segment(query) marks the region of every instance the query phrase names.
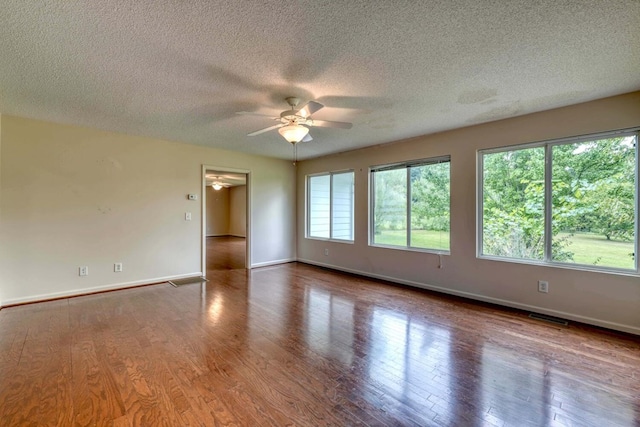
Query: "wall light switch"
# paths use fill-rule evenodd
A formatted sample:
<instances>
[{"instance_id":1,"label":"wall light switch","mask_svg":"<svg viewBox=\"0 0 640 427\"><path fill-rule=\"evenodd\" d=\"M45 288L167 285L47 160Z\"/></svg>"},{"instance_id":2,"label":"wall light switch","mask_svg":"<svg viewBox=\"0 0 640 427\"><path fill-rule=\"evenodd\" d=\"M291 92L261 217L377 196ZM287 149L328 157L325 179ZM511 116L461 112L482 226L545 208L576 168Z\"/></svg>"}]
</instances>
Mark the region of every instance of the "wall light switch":
<instances>
[{"instance_id":1,"label":"wall light switch","mask_svg":"<svg viewBox=\"0 0 640 427\"><path fill-rule=\"evenodd\" d=\"M190 221L192 220L192 216L191 212L186 212L185 215L185 219L186 221Z\"/></svg>"}]
</instances>

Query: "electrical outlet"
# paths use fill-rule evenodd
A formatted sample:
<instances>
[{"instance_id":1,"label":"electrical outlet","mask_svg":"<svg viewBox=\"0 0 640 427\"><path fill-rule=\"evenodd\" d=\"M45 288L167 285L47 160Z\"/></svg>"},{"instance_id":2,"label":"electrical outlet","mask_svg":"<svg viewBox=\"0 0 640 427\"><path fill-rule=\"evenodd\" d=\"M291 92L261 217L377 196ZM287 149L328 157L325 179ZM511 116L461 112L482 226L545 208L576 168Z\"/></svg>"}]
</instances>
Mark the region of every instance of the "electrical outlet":
<instances>
[{"instance_id":1,"label":"electrical outlet","mask_svg":"<svg viewBox=\"0 0 640 427\"><path fill-rule=\"evenodd\" d=\"M115 263L114 266L114 272L122 272L123 270L123 264L121 263Z\"/></svg>"},{"instance_id":2,"label":"electrical outlet","mask_svg":"<svg viewBox=\"0 0 640 427\"><path fill-rule=\"evenodd\" d=\"M79 268L79 276L88 276L88 266L82 266L80 267Z\"/></svg>"},{"instance_id":3,"label":"electrical outlet","mask_svg":"<svg viewBox=\"0 0 640 427\"><path fill-rule=\"evenodd\" d=\"M324 255L327 256L329 255L329 250L330 249L326 248L324 250Z\"/></svg>"},{"instance_id":4,"label":"electrical outlet","mask_svg":"<svg viewBox=\"0 0 640 427\"><path fill-rule=\"evenodd\" d=\"M538 283L538 291L542 293L548 293L549 291L549 283L546 281L539 280Z\"/></svg>"}]
</instances>

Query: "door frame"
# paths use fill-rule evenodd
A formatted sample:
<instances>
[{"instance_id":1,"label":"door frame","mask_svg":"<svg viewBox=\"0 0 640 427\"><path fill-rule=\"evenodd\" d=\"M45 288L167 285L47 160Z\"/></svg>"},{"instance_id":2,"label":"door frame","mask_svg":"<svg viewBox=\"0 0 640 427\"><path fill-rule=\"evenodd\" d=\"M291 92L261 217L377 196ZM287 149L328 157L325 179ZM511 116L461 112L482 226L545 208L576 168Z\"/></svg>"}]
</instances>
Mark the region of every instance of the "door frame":
<instances>
[{"instance_id":1,"label":"door frame","mask_svg":"<svg viewBox=\"0 0 640 427\"><path fill-rule=\"evenodd\" d=\"M245 174L246 178L246 215L245 260L245 269L251 269L251 180L251 170L233 168L222 166L207 165L202 164L202 183L201 188L202 200L201 207L202 211L201 216L201 241L202 247L201 251L202 255L201 264L201 270L206 278L206 201L206 174L208 170L224 173L238 173Z\"/></svg>"}]
</instances>

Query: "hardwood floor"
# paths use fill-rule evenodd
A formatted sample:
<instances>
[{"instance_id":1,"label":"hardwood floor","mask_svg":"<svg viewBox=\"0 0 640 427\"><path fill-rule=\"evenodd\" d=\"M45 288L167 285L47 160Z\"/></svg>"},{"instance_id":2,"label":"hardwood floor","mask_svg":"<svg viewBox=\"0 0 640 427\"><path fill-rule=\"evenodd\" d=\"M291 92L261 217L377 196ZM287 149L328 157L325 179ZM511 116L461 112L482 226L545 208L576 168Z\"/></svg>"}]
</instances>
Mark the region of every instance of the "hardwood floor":
<instances>
[{"instance_id":1,"label":"hardwood floor","mask_svg":"<svg viewBox=\"0 0 640 427\"><path fill-rule=\"evenodd\" d=\"M565 328L530 319L524 313L343 274L301 264L293 263L254 270L212 268L208 272L209 283L176 287L165 284L8 308L0 310L0 425L215 426L419 425L426 426L640 426L640 338L575 324Z\"/></svg>"},{"instance_id":2,"label":"hardwood floor","mask_svg":"<svg viewBox=\"0 0 640 427\"><path fill-rule=\"evenodd\" d=\"M231 236L217 236L215 237L207 237L206 242L207 266L207 271L218 270L245 269L246 245L246 238Z\"/></svg>"}]
</instances>

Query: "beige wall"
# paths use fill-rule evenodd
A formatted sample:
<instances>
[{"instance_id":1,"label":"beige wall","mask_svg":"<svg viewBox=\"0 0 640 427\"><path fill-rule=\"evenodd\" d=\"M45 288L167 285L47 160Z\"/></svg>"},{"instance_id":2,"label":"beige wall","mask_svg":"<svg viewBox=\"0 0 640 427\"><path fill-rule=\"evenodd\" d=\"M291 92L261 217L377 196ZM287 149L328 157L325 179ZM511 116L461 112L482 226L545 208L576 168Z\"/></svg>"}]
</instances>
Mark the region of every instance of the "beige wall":
<instances>
[{"instance_id":1,"label":"beige wall","mask_svg":"<svg viewBox=\"0 0 640 427\"><path fill-rule=\"evenodd\" d=\"M229 204L229 229L228 234L240 237L246 237L246 186L230 187Z\"/></svg>"},{"instance_id":2,"label":"beige wall","mask_svg":"<svg viewBox=\"0 0 640 427\"><path fill-rule=\"evenodd\" d=\"M1 190L2 186L2 115L0 115L0 190ZM0 260L8 255L1 240L0 241ZM2 222L2 190L0 193L0 225ZM2 302L3 296L0 290L0 309L3 304ZM0 289L2 286L2 277L0 272Z\"/></svg>"},{"instance_id":3,"label":"beige wall","mask_svg":"<svg viewBox=\"0 0 640 427\"><path fill-rule=\"evenodd\" d=\"M0 299L4 305L152 282L202 272L202 165L207 164L250 171L252 240L250 258L253 266L293 260L295 256L295 172L290 162L191 145L6 116L1 117L0 246ZM89 277L78 277L78 266L89 266ZM113 273L114 262L123 262L124 272ZM200 194L197 201L187 200L188 193ZM192 221L185 221L185 212L192 212Z\"/></svg>"},{"instance_id":4,"label":"beige wall","mask_svg":"<svg viewBox=\"0 0 640 427\"><path fill-rule=\"evenodd\" d=\"M299 260L393 280L399 282L549 314L640 334L640 278L634 275L608 274L553 267L537 266L476 258L476 156L479 149L546 140L631 127L640 126L640 91L625 95L437 134L306 161L299 163L297 178L297 251ZM442 256L442 268L438 268L439 255L368 246L368 170L369 166L451 154L451 255ZM355 169L355 242L351 244L305 239L305 175L345 169ZM551 291L547 294L537 292L537 280L549 280ZM329 249L329 256L324 255L324 248Z\"/></svg>"},{"instance_id":5,"label":"beige wall","mask_svg":"<svg viewBox=\"0 0 640 427\"><path fill-rule=\"evenodd\" d=\"M241 237L246 237L246 196L247 186L243 185L227 188L223 188L217 191L209 186L206 187L206 212L207 236L222 236L229 235Z\"/></svg>"},{"instance_id":6,"label":"beige wall","mask_svg":"<svg viewBox=\"0 0 640 427\"><path fill-rule=\"evenodd\" d=\"M206 220L207 236L224 236L229 234L230 216L230 188L223 188L216 191L210 186L206 186Z\"/></svg>"}]
</instances>

